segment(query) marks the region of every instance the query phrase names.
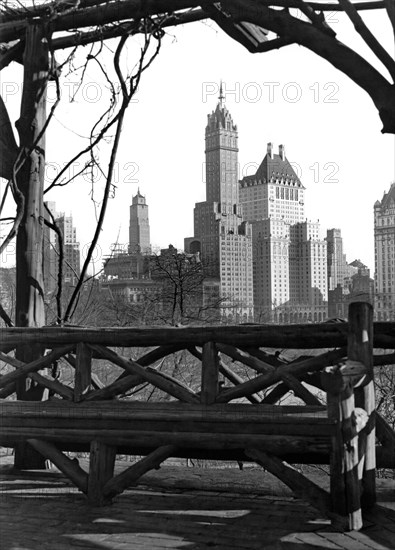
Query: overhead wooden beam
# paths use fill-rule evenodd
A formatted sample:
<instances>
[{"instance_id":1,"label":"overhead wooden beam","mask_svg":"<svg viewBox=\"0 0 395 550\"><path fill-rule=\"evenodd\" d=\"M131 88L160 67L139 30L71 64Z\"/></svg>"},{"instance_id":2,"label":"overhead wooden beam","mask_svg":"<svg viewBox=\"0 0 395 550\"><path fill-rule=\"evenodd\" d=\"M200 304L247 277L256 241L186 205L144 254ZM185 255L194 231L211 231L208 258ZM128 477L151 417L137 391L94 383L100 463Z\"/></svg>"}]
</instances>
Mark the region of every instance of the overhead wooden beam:
<instances>
[{"instance_id":1,"label":"overhead wooden beam","mask_svg":"<svg viewBox=\"0 0 395 550\"><path fill-rule=\"evenodd\" d=\"M53 33L73 29L100 26L115 22L138 20L150 16L188 9L195 7L199 7L199 2L191 0L145 0L143 5L140 0L125 0L117 2L109 2L105 4L89 7L57 15L51 22L51 29ZM0 24L0 33L3 42L8 42L19 38L25 31L28 24L28 20L21 20L17 21L10 21Z\"/></svg>"}]
</instances>

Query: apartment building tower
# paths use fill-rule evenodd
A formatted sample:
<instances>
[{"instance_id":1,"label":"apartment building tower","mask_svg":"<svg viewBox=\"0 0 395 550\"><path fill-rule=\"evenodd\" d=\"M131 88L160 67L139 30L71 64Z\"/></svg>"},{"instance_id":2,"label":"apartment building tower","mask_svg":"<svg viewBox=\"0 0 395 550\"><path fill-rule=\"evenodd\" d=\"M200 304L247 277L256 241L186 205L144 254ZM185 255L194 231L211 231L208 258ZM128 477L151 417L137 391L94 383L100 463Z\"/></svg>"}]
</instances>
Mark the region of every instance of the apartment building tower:
<instances>
[{"instance_id":1,"label":"apartment building tower","mask_svg":"<svg viewBox=\"0 0 395 550\"><path fill-rule=\"evenodd\" d=\"M321 238L319 223L306 221L304 207L305 189L294 169L286 157L284 144L279 146L278 154L274 153L273 143L268 143L266 154L255 175L245 177L240 182L240 200L243 218L252 225L253 249L254 297L255 317L257 321L287 323L292 322L323 321L327 315L327 269L326 242Z\"/></svg>"}]
</instances>

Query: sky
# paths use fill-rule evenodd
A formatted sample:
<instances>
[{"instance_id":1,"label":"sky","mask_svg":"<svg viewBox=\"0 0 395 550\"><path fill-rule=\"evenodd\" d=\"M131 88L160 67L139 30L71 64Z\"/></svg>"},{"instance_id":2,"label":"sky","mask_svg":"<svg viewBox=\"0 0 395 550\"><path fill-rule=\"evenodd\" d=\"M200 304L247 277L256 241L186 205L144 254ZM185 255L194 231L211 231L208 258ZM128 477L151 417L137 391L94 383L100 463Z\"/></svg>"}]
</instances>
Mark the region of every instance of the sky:
<instances>
[{"instance_id":1,"label":"sky","mask_svg":"<svg viewBox=\"0 0 395 550\"><path fill-rule=\"evenodd\" d=\"M184 237L193 236L193 209L196 202L205 200L204 162L204 132L208 114L217 106L220 79L223 84L226 105L239 128L239 177L253 173L266 154L267 143L284 144L287 158L294 166L306 189L305 206L308 220L320 220L322 237L329 228L341 228L347 261L361 259L374 272L373 207L395 179L394 135L381 135L381 122L374 104L364 91L326 61L300 46L291 46L263 54L252 54L230 38L210 21L190 24L168 30L158 56L142 77L138 91L126 114L115 173L116 185L90 271L99 269L113 242L126 247L128 240L129 206L138 189L146 198L149 208L152 246L165 248L170 244L182 249ZM76 75L64 76L61 87L62 101L48 129L46 151L46 185L73 152L86 143L89 125L105 107L108 96L107 83L92 62L86 71L85 80L74 101L69 101L78 81ZM85 178L77 178L72 184L48 192L45 199L55 201L57 209L73 216L83 257L92 238L97 212L92 197L92 184ZM18 117L22 70L14 64L1 72L0 87L13 123ZM377 66L381 67L342 14L332 13L331 24L341 40L354 48ZM394 49L392 32L388 19L377 11L364 14L365 21L379 34L381 42L390 51ZM122 66L131 68L137 60L140 39L131 37ZM103 55L111 77L111 51L116 43L109 42ZM98 179L93 188L93 198L99 203L103 183ZM3 266L13 262L12 246L0 259ZM108 145L101 148L100 161L104 170L107 164ZM54 85L48 91L49 106L54 102ZM89 55L89 47L80 49L80 56Z\"/></svg>"}]
</instances>

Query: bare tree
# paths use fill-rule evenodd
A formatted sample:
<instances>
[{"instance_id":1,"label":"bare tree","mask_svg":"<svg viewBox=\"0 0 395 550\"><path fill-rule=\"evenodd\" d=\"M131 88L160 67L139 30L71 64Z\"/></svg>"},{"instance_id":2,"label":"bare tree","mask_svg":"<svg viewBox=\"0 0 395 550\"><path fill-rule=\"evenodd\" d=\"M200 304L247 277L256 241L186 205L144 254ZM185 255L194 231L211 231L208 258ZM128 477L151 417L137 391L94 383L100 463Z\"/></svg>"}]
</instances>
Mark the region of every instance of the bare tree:
<instances>
[{"instance_id":1,"label":"bare tree","mask_svg":"<svg viewBox=\"0 0 395 550\"><path fill-rule=\"evenodd\" d=\"M214 321L218 322L220 318L220 307L224 300L218 295L207 295L205 288L205 282L210 271L208 263L201 259L199 254L189 254L179 251L170 244L169 248L151 256L149 260L149 267L151 278L159 284L157 295L150 298L157 303L157 316L162 322L169 323L174 326L188 324L192 322L209 323Z\"/></svg>"}]
</instances>

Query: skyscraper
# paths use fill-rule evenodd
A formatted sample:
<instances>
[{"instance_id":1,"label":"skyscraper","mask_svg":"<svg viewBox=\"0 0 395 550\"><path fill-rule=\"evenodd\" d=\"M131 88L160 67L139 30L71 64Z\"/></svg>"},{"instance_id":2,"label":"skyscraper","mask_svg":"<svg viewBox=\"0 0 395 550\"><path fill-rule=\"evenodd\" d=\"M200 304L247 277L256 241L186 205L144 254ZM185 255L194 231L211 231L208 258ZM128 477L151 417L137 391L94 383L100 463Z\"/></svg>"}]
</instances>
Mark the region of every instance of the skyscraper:
<instances>
[{"instance_id":1,"label":"skyscraper","mask_svg":"<svg viewBox=\"0 0 395 550\"><path fill-rule=\"evenodd\" d=\"M73 224L73 220L72 216L66 216L65 213L56 211L56 206L54 202L47 202L46 218L51 222L53 217L55 224L62 236L63 261L62 270L62 281L64 285L75 285L80 275L80 246L76 236L76 229ZM56 290L57 286L59 256L61 245L58 233L46 226L44 233L44 256L43 260L44 266L44 283L45 293L50 294ZM48 213L48 209L51 212L52 216Z\"/></svg>"},{"instance_id":2,"label":"skyscraper","mask_svg":"<svg viewBox=\"0 0 395 550\"><path fill-rule=\"evenodd\" d=\"M395 181L387 193L384 193L382 200L375 203L374 208L374 231L375 253L375 310L377 320L395 320Z\"/></svg>"},{"instance_id":3,"label":"skyscraper","mask_svg":"<svg viewBox=\"0 0 395 550\"><path fill-rule=\"evenodd\" d=\"M132 197L132 204L130 206L128 253L121 248L114 247L111 257L105 258L103 266L102 288L108 290L113 297L121 297L131 304L141 304L149 296L156 292L156 288L150 276L149 263L149 254L151 253L149 215L146 199L138 190L136 195Z\"/></svg>"},{"instance_id":4,"label":"skyscraper","mask_svg":"<svg viewBox=\"0 0 395 550\"><path fill-rule=\"evenodd\" d=\"M187 252L193 253L200 251L206 272L210 277L210 287L206 290L213 295L215 285L221 302L222 315L231 320L250 320L253 316L252 238L250 224L243 221L239 199L239 189L237 173L238 145L237 127L234 123L231 115L225 105L221 87L220 97L215 111L208 115L205 133L206 177L206 201L196 204L194 211L194 237L185 239L185 248Z\"/></svg>"},{"instance_id":5,"label":"skyscraper","mask_svg":"<svg viewBox=\"0 0 395 550\"><path fill-rule=\"evenodd\" d=\"M347 267L346 256L343 252L343 240L341 234L341 229L328 229L326 238L327 244L328 281L328 290L330 291L335 290L339 284L343 287L345 278L347 277Z\"/></svg>"},{"instance_id":6,"label":"skyscraper","mask_svg":"<svg viewBox=\"0 0 395 550\"><path fill-rule=\"evenodd\" d=\"M151 252L149 219L148 208L145 197L141 194L139 189L137 193L132 199L132 204L130 208L129 237L129 252L133 254L139 252L143 254L148 254Z\"/></svg>"},{"instance_id":7,"label":"skyscraper","mask_svg":"<svg viewBox=\"0 0 395 550\"><path fill-rule=\"evenodd\" d=\"M273 143L268 143L266 155L254 176L246 176L240 183L240 202L244 219L252 225L254 278L254 304L256 320L263 322L284 322L323 321L327 315L327 287L326 244L320 235L319 223L306 221L304 210L304 195L305 189L291 164L286 157L284 145L280 145L278 154L273 153Z\"/></svg>"}]
</instances>

